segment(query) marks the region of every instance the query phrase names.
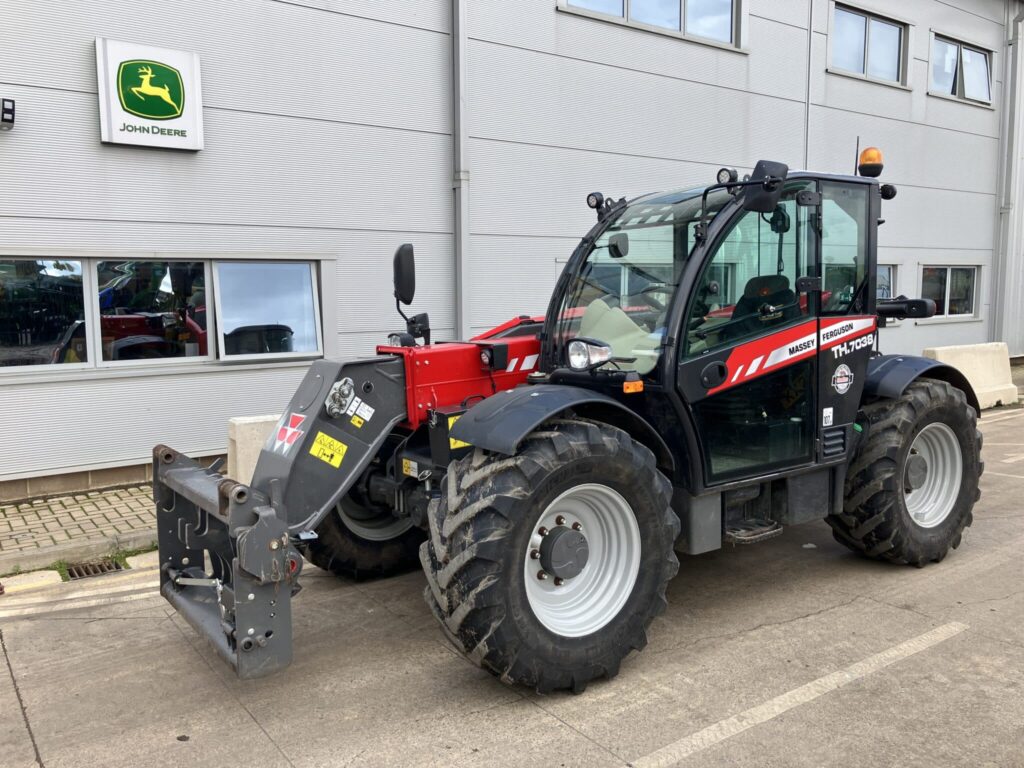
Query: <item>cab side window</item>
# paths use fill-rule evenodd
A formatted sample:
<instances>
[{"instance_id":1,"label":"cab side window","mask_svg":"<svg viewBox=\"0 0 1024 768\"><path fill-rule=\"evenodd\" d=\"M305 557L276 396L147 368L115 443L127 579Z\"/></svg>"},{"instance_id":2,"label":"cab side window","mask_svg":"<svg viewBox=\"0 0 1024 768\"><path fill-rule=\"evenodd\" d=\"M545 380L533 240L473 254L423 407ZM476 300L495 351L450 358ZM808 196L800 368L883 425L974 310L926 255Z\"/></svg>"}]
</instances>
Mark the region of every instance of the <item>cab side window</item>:
<instances>
[{"instance_id":1,"label":"cab side window","mask_svg":"<svg viewBox=\"0 0 1024 768\"><path fill-rule=\"evenodd\" d=\"M865 185L823 181L821 186L822 196L822 314L846 314L857 309L853 304L859 295L863 301L867 279L866 268L868 205L868 189Z\"/></svg>"},{"instance_id":2,"label":"cab side window","mask_svg":"<svg viewBox=\"0 0 1024 768\"><path fill-rule=\"evenodd\" d=\"M812 208L796 205L796 192L815 188L811 181L788 185L775 211L765 214L748 210L737 218L703 269L687 321L685 356L689 357L762 334L801 319L809 314L806 294L800 295L795 290L797 277L813 274L813 231L810 222Z\"/></svg>"}]
</instances>

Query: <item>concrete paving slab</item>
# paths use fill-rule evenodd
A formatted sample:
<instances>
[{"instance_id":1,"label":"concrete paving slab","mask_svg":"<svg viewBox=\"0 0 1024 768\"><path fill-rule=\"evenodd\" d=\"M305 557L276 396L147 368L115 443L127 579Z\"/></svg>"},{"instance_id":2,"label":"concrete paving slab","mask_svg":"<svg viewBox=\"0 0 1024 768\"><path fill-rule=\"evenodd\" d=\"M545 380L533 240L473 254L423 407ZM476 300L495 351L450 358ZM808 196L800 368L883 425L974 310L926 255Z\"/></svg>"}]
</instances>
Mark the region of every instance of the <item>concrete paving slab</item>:
<instances>
[{"instance_id":1,"label":"concrete paving slab","mask_svg":"<svg viewBox=\"0 0 1024 768\"><path fill-rule=\"evenodd\" d=\"M961 635L821 698L812 706L795 709L723 743L688 757L680 766L717 765L761 767L769 764L811 768L851 765L950 766L1020 766L1024 760L1024 703L1018 685L1010 679L1024 662L1024 649L984 638L969 629Z\"/></svg>"},{"instance_id":2,"label":"concrete paving slab","mask_svg":"<svg viewBox=\"0 0 1024 768\"><path fill-rule=\"evenodd\" d=\"M0 761L6 766L16 768L38 765L32 740L22 712L21 707L7 661L6 652L0 660L0 713Z\"/></svg>"},{"instance_id":3,"label":"concrete paving slab","mask_svg":"<svg viewBox=\"0 0 1024 768\"><path fill-rule=\"evenodd\" d=\"M146 764L233 765L624 765L747 711L754 711L799 689L950 624L969 626L954 637L788 709L693 755L685 765L1024 765L1020 669L1024 663L1024 568L1019 554L1024 544L1024 459L1015 461L1023 419L983 421L988 469L973 526L961 547L940 564L918 569L868 562L835 543L823 522L791 529L774 541L685 560L669 591L670 607L652 626L648 648L628 658L617 680L593 684L583 696L542 696L503 684L451 652L422 601L423 576L415 572L381 582L355 584L308 567L295 607L295 663L286 673L263 680L242 682L157 595L155 568L46 588L9 598L37 611L26 617L0 616L4 639L46 765ZM0 674L0 749L1 763L22 759L26 744Z\"/></svg>"},{"instance_id":4,"label":"concrete paving slab","mask_svg":"<svg viewBox=\"0 0 1024 768\"><path fill-rule=\"evenodd\" d=\"M46 586L50 586L63 583L59 572L48 570L41 570L4 577L3 582L5 590L5 597Z\"/></svg>"}]
</instances>

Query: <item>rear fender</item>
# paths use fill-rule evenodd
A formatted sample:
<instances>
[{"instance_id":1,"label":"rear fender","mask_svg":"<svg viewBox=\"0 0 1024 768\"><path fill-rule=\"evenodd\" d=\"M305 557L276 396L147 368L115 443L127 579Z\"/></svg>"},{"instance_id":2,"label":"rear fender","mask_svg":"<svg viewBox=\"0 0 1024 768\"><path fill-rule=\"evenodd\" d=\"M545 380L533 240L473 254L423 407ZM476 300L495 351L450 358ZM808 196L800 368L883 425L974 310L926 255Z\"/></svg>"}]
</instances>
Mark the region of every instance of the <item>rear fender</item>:
<instances>
[{"instance_id":1,"label":"rear fender","mask_svg":"<svg viewBox=\"0 0 1024 768\"><path fill-rule=\"evenodd\" d=\"M969 405L980 415L980 406L977 396L965 375L954 367L929 358L900 355L880 355L869 359L864 393L865 397L877 397L891 399L899 398L913 381L923 377L944 381L964 392Z\"/></svg>"},{"instance_id":2,"label":"rear fender","mask_svg":"<svg viewBox=\"0 0 1024 768\"><path fill-rule=\"evenodd\" d=\"M566 385L538 384L499 392L470 408L452 427L451 437L483 449L507 455L514 455L523 439L546 420L569 410L585 417L605 422L625 430L636 440L653 451L661 469L672 477L674 462L672 455L663 439L647 421L619 402L604 394L583 388Z\"/></svg>"}]
</instances>

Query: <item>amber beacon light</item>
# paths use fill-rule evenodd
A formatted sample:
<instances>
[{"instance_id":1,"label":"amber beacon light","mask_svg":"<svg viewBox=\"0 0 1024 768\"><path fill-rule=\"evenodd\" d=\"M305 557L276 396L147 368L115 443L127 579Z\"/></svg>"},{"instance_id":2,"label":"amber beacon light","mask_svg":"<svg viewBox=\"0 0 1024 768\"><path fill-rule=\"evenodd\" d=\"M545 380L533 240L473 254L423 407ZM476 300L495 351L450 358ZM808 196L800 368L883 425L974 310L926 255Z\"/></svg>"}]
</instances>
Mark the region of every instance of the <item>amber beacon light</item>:
<instances>
[{"instance_id":1,"label":"amber beacon light","mask_svg":"<svg viewBox=\"0 0 1024 768\"><path fill-rule=\"evenodd\" d=\"M877 147L866 147L860 154L858 160L858 172L861 176L870 177L879 177L883 169L883 158L882 153Z\"/></svg>"}]
</instances>

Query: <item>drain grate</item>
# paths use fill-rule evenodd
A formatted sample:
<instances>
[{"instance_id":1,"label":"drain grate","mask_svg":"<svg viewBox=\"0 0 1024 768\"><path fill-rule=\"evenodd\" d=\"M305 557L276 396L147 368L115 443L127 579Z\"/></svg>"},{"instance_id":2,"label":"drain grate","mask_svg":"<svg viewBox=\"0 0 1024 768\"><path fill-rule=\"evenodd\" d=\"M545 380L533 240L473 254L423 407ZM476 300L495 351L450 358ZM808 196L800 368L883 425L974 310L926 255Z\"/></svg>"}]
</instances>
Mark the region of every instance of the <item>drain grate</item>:
<instances>
[{"instance_id":1,"label":"drain grate","mask_svg":"<svg viewBox=\"0 0 1024 768\"><path fill-rule=\"evenodd\" d=\"M104 560L102 561L68 565L67 570L69 580L76 580L125 570L119 562L111 560Z\"/></svg>"}]
</instances>

